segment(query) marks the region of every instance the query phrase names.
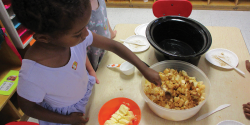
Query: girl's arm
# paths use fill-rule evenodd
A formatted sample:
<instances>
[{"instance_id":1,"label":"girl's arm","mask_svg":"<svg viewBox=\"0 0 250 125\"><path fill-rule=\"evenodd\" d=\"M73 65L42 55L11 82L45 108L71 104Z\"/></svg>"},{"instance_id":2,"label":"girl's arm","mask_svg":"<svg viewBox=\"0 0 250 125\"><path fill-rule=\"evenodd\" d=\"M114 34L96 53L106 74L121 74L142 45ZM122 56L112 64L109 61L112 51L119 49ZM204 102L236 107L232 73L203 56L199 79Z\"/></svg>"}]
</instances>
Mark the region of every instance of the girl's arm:
<instances>
[{"instance_id":1,"label":"girl's arm","mask_svg":"<svg viewBox=\"0 0 250 125\"><path fill-rule=\"evenodd\" d=\"M108 21L109 29L111 35L111 39L113 39L116 35L117 31L115 30L113 31L110 25L109 20L106 21Z\"/></svg>"},{"instance_id":2,"label":"girl's arm","mask_svg":"<svg viewBox=\"0 0 250 125\"><path fill-rule=\"evenodd\" d=\"M132 52L126 47L122 44L113 40L107 38L96 34L95 33L91 33L93 34L93 41L92 46L93 46L107 50L108 50L116 54L122 58L126 60L135 66L136 66L139 71L143 74L146 79L155 84L159 86L160 84L161 86L161 80L159 76L158 72L155 71L147 66Z\"/></svg>"},{"instance_id":3,"label":"girl's arm","mask_svg":"<svg viewBox=\"0 0 250 125\"><path fill-rule=\"evenodd\" d=\"M45 121L58 123L67 124L72 124L85 123L89 120L88 119L84 119L82 116L85 114L81 113L72 113L69 115L68 116L59 114L48 110L35 103L30 101L23 98L18 95L18 102L21 109L25 114L34 118Z\"/></svg>"},{"instance_id":4,"label":"girl's arm","mask_svg":"<svg viewBox=\"0 0 250 125\"><path fill-rule=\"evenodd\" d=\"M87 54L86 56L86 68L90 75L95 77L96 79L96 83L99 84L100 83L98 79L97 78L96 73L91 64L89 60Z\"/></svg>"}]
</instances>

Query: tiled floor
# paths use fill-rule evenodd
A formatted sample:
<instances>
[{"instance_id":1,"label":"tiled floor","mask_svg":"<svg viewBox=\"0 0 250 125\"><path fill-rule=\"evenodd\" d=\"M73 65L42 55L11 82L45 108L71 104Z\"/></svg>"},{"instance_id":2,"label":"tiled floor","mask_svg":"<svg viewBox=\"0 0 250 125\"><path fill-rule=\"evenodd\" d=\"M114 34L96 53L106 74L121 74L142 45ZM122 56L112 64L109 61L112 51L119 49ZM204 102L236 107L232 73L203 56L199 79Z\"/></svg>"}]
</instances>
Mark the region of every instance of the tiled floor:
<instances>
[{"instance_id":1,"label":"tiled floor","mask_svg":"<svg viewBox=\"0 0 250 125\"><path fill-rule=\"evenodd\" d=\"M249 52L250 52L250 11L224 11L204 10L193 10L189 18L191 18L201 23L206 26L221 26L234 27L238 27L241 31ZM152 12L152 9L146 9L126 8L107 8L108 17L111 27L114 28L116 24L122 24L120 23L127 24L140 24L147 23L155 19L155 18ZM29 121L34 122L39 122L35 119L29 117Z\"/></svg>"}]
</instances>

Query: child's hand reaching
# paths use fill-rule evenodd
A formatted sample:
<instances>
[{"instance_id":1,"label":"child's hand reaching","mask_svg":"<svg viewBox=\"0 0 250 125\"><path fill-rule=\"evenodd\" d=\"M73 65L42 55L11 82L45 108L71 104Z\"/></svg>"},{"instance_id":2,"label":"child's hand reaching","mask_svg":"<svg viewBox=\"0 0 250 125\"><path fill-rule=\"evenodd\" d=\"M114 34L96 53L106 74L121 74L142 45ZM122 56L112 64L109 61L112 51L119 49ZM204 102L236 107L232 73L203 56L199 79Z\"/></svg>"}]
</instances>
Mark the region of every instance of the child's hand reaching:
<instances>
[{"instance_id":1,"label":"child's hand reaching","mask_svg":"<svg viewBox=\"0 0 250 125\"><path fill-rule=\"evenodd\" d=\"M243 109L245 117L250 120L250 102L246 103L248 104L243 104Z\"/></svg>"},{"instance_id":2,"label":"child's hand reaching","mask_svg":"<svg viewBox=\"0 0 250 125\"><path fill-rule=\"evenodd\" d=\"M94 70L90 70L92 71L89 71L89 75L94 76L96 79L96 83L99 84L100 83L96 75L96 72Z\"/></svg>"},{"instance_id":3,"label":"child's hand reaching","mask_svg":"<svg viewBox=\"0 0 250 125\"><path fill-rule=\"evenodd\" d=\"M146 72L142 72L142 73L146 79L150 82L156 84L154 85L160 86L161 84L161 80L159 74L159 73L154 70L150 68L146 68L148 69L144 71Z\"/></svg>"},{"instance_id":4,"label":"child's hand reaching","mask_svg":"<svg viewBox=\"0 0 250 125\"><path fill-rule=\"evenodd\" d=\"M89 119L89 118L84 119L83 116L85 115L83 113L75 112L72 113L68 116L70 116L70 120L72 125L85 125L85 123L87 123Z\"/></svg>"}]
</instances>

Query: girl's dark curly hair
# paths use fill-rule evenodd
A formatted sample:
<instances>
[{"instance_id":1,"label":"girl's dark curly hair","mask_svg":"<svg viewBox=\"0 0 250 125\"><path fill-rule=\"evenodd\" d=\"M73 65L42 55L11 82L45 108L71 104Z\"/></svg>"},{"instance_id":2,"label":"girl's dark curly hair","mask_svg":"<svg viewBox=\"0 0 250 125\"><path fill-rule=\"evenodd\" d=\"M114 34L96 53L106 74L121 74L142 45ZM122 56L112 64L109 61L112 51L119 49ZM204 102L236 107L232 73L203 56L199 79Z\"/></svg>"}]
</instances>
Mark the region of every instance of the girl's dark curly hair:
<instances>
[{"instance_id":1,"label":"girl's dark curly hair","mask_svg":"<svg viewBox=\"0 0 250 125\"><path fill-rule=\"evenodd\" d=\"M21 23L23 25L27 28L35 32L35 33L46 34L52 34L57 36L58 35L66 32L73 27L72 26L72 25L78 17L83 17L85 10L89 7L90 3L89 0L12 0L12 4L13 10L16 15L17 18Z\"/></svg>"}]
</instances>

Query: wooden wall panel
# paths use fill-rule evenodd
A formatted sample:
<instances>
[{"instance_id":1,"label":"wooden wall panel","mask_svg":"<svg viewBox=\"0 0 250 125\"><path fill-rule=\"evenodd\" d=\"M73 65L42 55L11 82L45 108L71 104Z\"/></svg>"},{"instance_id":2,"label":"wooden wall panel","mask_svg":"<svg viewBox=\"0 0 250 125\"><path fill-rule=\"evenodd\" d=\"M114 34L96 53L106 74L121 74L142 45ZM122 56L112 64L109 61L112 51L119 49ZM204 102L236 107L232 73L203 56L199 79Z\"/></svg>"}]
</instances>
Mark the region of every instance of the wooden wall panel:
<instances>
[{"instance_id":1,"label":"wooden wall panel","mask_svg":"<svg viewBox=\"0 0 250 125\"><path fill-rule=\"evenodd\" d=\"M194 11L195 10L226 10L243 11L249 11L250 9L250 0L188 0L192 3ZM152 8L152 6L155 0L148 0L148 2L144 2L144 0L106 0L106 3L107 7L122 8Z\"/></svg>"}]
</instances>

